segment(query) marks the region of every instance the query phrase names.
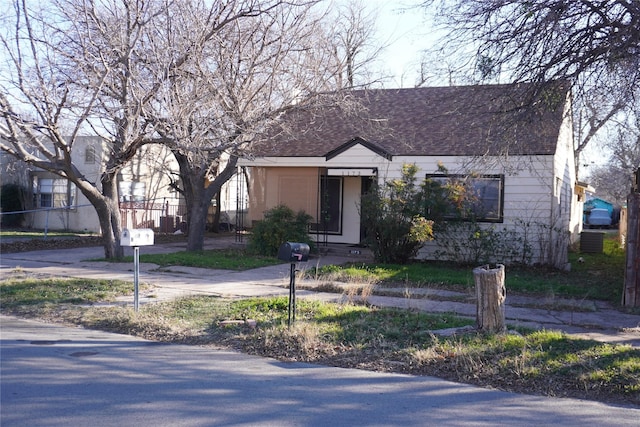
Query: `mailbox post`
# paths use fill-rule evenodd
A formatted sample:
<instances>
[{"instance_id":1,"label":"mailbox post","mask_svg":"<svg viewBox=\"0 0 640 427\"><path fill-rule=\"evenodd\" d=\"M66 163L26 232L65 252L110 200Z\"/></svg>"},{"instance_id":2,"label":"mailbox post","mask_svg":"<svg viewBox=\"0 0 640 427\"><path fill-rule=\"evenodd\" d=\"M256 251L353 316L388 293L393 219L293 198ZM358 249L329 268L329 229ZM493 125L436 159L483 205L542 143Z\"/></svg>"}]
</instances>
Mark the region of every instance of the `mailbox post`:
<instances>
[{"instance_id":1,"label":"mailbox post","mask_svg":"<svg viewBox=\"0 0 640 427\"><path fill-rule=\"evenodd\" d=\"M133 247L134 251L134 310L137 312L139 308L139 246L154 245L154 235L152 229L132 229L130 230L125 228L121 234L120 240L121 246L126 246Z\"/></svg>"},{"instance_id":2,"label":"mailbox post","mask_svg":"<svg viewBox=\"0 0 640 427\"><path fill-rule=\"evenodd\" d=\"M290 327L295 320L296 303L295 298L295 284L296 262L307 262L310 250L309 245L302 243L285 242L280 247L278 253L278 259L285 261L290 262L289 302L288 311L288 326Z\"/></svg>"}]
</instances>

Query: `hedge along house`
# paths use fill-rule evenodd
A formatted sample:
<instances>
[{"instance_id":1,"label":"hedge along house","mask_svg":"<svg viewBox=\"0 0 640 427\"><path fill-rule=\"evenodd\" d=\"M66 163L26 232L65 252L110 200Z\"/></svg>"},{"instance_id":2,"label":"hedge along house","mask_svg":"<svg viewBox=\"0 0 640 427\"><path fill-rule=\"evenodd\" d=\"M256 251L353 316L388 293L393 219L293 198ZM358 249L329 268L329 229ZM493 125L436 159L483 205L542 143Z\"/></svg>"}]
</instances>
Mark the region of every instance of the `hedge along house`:
<instances>
[{"instance_id":1,"label":"hedge along house","mask_svg":"<svg viewBox=\"0 0 640 427\"><path fill-rule=\"evenodd\" d=\"M272 136L256 143L251 158L243 159L240 164L248 168L249 180L248 220L261 220L265 211L278 205L286 205L295 210L304 210L315 218L310 233L320 243L359 244L365 235L359 212L360 198L374 180L380 183L400 177L403 164L415 164L420 169L419 178L429 177L440 182L455 180L466 182L474 191L481 209L474 224L511 244L511 260L566 267L569 241L577 237L582 227L582 203L577 195L569 89L558 83L535 97L530 96L531 86L525 84L351 91L340 104L323 108L300 108L285 115L279 128ZM446 254L447 241L441 239L425 246L420 255L430 258L454 257ZM467 236L457 236L469 246L475 245ZM444 165L448 173L442 173L438 165ZM472 250L463 244L462 250Z\"/></svg>"}]
</instances>

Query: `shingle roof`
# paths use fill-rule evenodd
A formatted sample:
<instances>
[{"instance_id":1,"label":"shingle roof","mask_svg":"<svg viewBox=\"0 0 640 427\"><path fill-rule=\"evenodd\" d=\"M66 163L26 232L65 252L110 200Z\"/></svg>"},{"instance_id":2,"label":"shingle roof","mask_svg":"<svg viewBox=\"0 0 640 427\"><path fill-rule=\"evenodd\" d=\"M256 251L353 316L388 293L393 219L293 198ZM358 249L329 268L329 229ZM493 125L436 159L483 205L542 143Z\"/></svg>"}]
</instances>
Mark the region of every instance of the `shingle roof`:
<instances>
[{"instance_id":1,"label":"shingle roof","mask_svg":"<svg viewBox=\"0 0 640 427\"><path fill-rule=\"evenodd\" d=\"M532 85L523 84L394 89L379 89L348 92L338 105L309 108L299 108L284 115L281 121L269 137L255 143L253 153L256 157L269 156L323 156L340 151L344 144L348 144L359 138L368 142L369 147L390 155L461 155L470 156L490 154L531 155L537 154L546 155L555 153L559 131L563 118L568 85L557 84L553 90L546 90L542 96L531 98Z\"/></svg>"}]
</instances>

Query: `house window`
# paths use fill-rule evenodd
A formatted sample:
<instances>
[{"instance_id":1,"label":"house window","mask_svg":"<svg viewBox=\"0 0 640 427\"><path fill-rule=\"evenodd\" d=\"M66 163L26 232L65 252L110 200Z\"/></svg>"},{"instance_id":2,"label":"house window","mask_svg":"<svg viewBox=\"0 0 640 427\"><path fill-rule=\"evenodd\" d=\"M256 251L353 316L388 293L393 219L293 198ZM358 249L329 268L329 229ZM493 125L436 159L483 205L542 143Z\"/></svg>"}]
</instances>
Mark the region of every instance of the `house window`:
<instances>
[{"instance_id":1,"label":"house window","mask_svg":"<svg viewBox=\"0 0 640 427\"><path fill-rule=\"evenodd\" d=\"M120 201L125 202L140 202L145 200L146 194L146 187L144 182L128 181L121 181L119 184L119 189Z\"/></svg>"},{"instance_id":2,"label":"house window","mask_svg":"<svg viewBox=\"0 0 640 427\"><path fill-rule=\"evenodd\" d=\"M444 217L455 218L472 219L483 222L502 222L503 218L504 196L504 175L454 175L428 174L426 178L438 184L448 196L447 200L450 205Z\"/></svg>"},{"instance_id":3,"label":"house window","mask_svg":"<svg viewBox=\"0 0 640 427\"><path fill-rule=\"evenodd\" d=\"M96 152L95 147L91 146L89 146L85 148L85 163L88 164L94 164L96 161Z\"/></svg>"},{"instance_id":4,"label":"house window","mask_svg":"<svg viewBox=\"0 0 640 427\"><path fill-rule=\"evenodd\" d=\"M320 211L317 225L312 227L313 231L319 231L334 234L342 234L342 206L343 178L338 176L322 176L320 179Z\"/></svg>"},{"instance_id":5,"label":"house window","mask_svg":"<svg viewBox=\"0 0 640 427\"><path fill-rule=\"evenodd\" d=\"M74 208L76 201L76 186L71 182L62 178L42 178L34 175L33 180L33 188L35 205L40 208L50 208L67 207Z\"/></svg>"}]
</instances>

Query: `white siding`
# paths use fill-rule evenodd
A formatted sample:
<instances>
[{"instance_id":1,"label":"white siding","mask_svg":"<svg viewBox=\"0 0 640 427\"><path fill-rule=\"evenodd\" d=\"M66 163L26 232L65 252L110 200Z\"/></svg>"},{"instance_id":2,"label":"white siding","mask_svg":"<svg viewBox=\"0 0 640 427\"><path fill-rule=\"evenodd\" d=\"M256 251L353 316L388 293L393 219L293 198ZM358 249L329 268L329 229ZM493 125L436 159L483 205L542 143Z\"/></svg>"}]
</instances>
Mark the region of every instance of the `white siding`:
<instances>
[{"instance_id":1,"label":"white siding","mask_svg":"<svg viewBox=\"0 0 640 427\"><path fill-rule=\"evenodd\" d=\"M427 174L436 173L440 164L444 165L451 174L495 174L504 176L504 206L502 223L483 223L483 226L506 230L521 231L528 227L528 235L526 244L531 246L532 263L543 261L548 255L551 236L549 229L554 213L554 187L556 180L555 168L556 162L553 156L516 156L500 159L493 158L483 159L468 157L445 156L441 157L417 156L397 156L390 161L374 153L362 146L356 145L328 161L324 157L312 158L261 158L250 162L244 161L243 164L270 167L305 166L317 168L377 168L379 182L400 178L403 164L408 163L416 164L419 168L418 179L423 179ZM343 235L328 235L327 240L332 243L359 243L360 227L358 208L360 193L360 179L348 177L345 181L343 205ZM422 255L427 255L431 251L425 250Z\"/></svg>"},{"instance_id":2,"label":"white siding","mask_svg":"<svg viewBox=\"0 0 640 427\"><path fill-rule=\"evenodd\" d=\"M99 222L95 210L88 200L77 188L75 194L76 208L64 210L41 211L28 215L29 226L37 229L64 230L95 232L100 232ZM103 167L102 154L105 148L103 138L86 136L78 137L73 148L74 163L85 177L90 181L100 185L100 176ZM88 147L94 148L95 154L95 162L86 162L85 153ZM36 170L32 172L39 175L43 172Z\"/></svg>"},{"instance_id":3,"label":"white siding","mask_svg":"<svg viewBox=\"0 0 640 427\"><path fill-rule=\"evenodd\" d=\"M575 177L571 120L568 116L559 131L556 155L493 157L484 158L451 156L432 157L428 156L397 156L389 160L358 144L328 160L324 157L272 157L241 161L243 165L264 167L361 168L376 168L379 182L400 178L404 163L414 164L419 168L418 177L421 181L427 174L437 173L441 164L452 174L504 175L503 221L499 223L481 223L483 227L505 232L516 232L519 237L516 243L526 247L530 263L551 263L558 267L566 266L566 252L569 241L569 232L579 233L581 217L580 207L573 192ZM344 232L341 236L327 235L328 241L335 243L358 243L360 226L358 207L361 188L359 179L349 178L344 180ZM433 245L428 245L421 255L433 255Z\"/></svg>"},{"instance_id":4,"label":"white siding","mask_svg":"<svg viewBox=\"0 0 640 427\"><path fill-rule=\"evenodd\" d=\"M551 221L554 226L551 242L550 259L556 268L569 268L567 246L578 238L582 223L582 204L578 202L574 189L577 182L573 144L572 121L568 113L566 119L560 129L558 139L556 154L554 158L554 173L556 184L553 201ZM568 107L565 111L571 111Z\"/></svg>"},{"instance_id":5,"label":"white siding","mask_svg":"<svg viewBox=\"0 0 640 427\"><path fill-rule=\"evenodd\" d=\"M124 167L118 179L125 181L143 183L145 191L144 198L148 200L154 199L161 205L166 201L177 203L178 194L169 189L169 174L177 172L178 168L173 156L168 149L158 146L147 146L137 153L136 157ZM83 231L100 232L98 217L93 207L80 191L76 188L75 197L75 208L62 210L40 211L27 215L27 226L39 229ZM77 138L73 148L73 163L89 182L94 182L100 190L100 177L104 167L104 154L108 148L102 138L90 136L82 136ZM39 176L57 178L55 175L37 169L30 172ZM146 221L143 217L138 218L142 213L139 209L135 221L130 217L131 223L140 223ZM12 177L3 173L2 182L12 182ZM223 204L231 204L235 210L235 195L232 203L224 199ZM96 158L94 158L86 151L89 147ZM154 226L159 227L156 222Z\"/></svg>"}]
</instances>

